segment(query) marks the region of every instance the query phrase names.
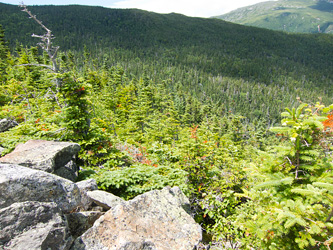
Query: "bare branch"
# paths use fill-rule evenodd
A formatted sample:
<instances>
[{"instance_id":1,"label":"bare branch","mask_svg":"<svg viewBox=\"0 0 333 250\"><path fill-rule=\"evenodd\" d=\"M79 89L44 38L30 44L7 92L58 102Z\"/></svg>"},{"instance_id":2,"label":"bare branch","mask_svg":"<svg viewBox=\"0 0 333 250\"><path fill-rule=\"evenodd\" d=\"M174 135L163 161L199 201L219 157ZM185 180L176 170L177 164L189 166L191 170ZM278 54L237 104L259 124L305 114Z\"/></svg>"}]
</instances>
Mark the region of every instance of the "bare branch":
<instances>
[{"instance_id":1,"label":"bare branch","mask_svg":"<svg viewBox=\"0 0 333 250\"><path fill-rule=\"evenodd\" d=\"M290 165L294 165L293 164L289 158L290 157L286 157L287 160L289 161Z\"/></svg>"},{"instance_id":2,"label":"bare branch","mask_svg":"<svg viewBox=\"0 0 333 250\"><path fill-rule=\"evenodd\" d=\"M31 18L35 20L41 27L47 31L47 33L50 33L51 35L51 30L50 30L44 25L43 25L41 21L36 18L36 15L34 15L28 10L26 4L25 6L23 2L20 2L22 3L18 6L22 8L23 8L22 11L27 13L30 17Z\"/></svg>"},{"instance_id":3,"label":"bare branch","mask_svg":"<svg viewBox=\"0 0 333 250\"><path fill-rule=\"evenodd\" d=\"M60 104L60 103L56 95L57 94L53 92L51 88L50 87L45 95L46 98L49 94L50 91L52 94L52 98L54 98L54 99L57 103L60 108L64 107Z\"/></svg>"}]
</instances>

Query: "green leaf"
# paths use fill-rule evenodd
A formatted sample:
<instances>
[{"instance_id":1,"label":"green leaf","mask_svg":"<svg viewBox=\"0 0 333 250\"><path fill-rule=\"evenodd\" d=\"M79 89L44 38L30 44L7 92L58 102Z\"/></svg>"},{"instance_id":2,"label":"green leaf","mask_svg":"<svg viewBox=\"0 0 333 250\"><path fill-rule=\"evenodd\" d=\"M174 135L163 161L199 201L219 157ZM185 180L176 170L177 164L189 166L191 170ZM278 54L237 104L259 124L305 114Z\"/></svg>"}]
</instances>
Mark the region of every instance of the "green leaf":
<instances>
[{"instance_id":1,"label":"green leaf","mask_svg":"<svg viewBox=\"0 0 333 250\"><path fill-rule=\"evenodd\" d=\"M293 226L297 223L297 221L294 217L293 219L289 219L285 222L284 227L288 229L289 228Z\"/></svg>"},{"instance_id":2,"label":"green leaf","mask_svg":"<svg viewBox=\"0 0 333 250\"><path fill-rule=\"evenodd\" d=\"M324 127L324 126L321 121L310 119L308 119L304 121L303 124L309 125L313 125L317 128L321 129L321 131Z\"/></svg>"},{"instance_id":3,"label":"green leaf","mask_svg":"<svg viewBox=\"0 0 333 250\"><path fill-rule=\"evenodd\" d=\"M310 162L314 160L314 158L307 156L300 156L300 158L301 160L306 162Z\"/></svg>"},{"instance_id":4,"label":"green leaf","mask_svg":"<svg viewBox=\"0 0 333 250\"><path fill-rule=\"evenodd\" d=\"M292 111L288 108L285 108L285 109L289 114L291 117L293 115Z\"/></svg>"},{"instance_id":5,"label":"green leaf","mask_svg":"<svg viewBox=\"0 0 333 250\"><path fill-rule=\"evenodd\" d=\"M288 133L290 130L290 128L286 127L273 127L269 129L271 132L280 133Z\"/></svg>"},{"instance_id":6,"label":"green leaf","mask_svg":"<svg viewBox=\"0 0 333 250\"><path fill-rule=\"evenodd\" d=\"M307 189L297 188L291 189L291 192L300 194L304 196L320 196L322 195L322 191L319 189L312 186L313 185L308 184L307 187Z\"/></svg>"},{"instance_id":7,"label":"green leaf","mask_svg":"<svg viewBox=\"0 0 333 250\"><path fill-rule=\"evenodd\" d=\"M323 112L326 113L328 113L330 111L330 107L325 107L324 109L323 107Z\"/></svg>"},{"instance_id":8,"label":"green leaf","mask_svg":"<svg viewBox=\"0 0 333 250\"><path fill-rule=\"evenodd\" d=\"M323 188L327 190L328 190L328 191L333 193L333 184L319 182L315 182L311 185L318 187Z\"/></svg>"},{"instance_id":9,"label":"green leaf","mask_svg":"<svg viewBox=\"0 0 333 250\"><path fill-rule=\"evenodd\" d=\"M288 112L282 112L281 115L283 117L290 117L290 113Z\"/></svg>"},{"instance_id":10,"label":"green leaf","mask_svg":"<svg viewBox=\"0 0 333 250\"><path fill-rule=\"evenodd\" d=\"M305 103L303 103L297 108L296 113L296 118L299 118L301 113L302 113L303 109L309 105Z\"/></svg>"},{"instance_id":11,"label":"green leaf","mask_svg":"<svg viewBox=\"0 0 333 250\"><path fill-rule=\"evenodd\" d=\"M270 187L274 187L282 185L291 185L293 181L293 178L291 177L287 177L283 179L281 179L268 181L255 186L253 187L256 189L266 188Z\"/></svg>"}]
</instances>

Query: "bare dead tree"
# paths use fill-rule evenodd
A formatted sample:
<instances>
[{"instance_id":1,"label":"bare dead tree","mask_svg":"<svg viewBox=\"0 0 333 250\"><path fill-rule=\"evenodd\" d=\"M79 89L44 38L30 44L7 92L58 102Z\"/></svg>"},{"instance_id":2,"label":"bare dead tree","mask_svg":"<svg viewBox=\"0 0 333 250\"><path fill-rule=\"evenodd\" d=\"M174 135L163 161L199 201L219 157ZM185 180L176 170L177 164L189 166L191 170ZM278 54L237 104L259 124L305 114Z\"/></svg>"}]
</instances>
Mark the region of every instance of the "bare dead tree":
<instances>
[{"instance_id":1,"label":"bare dead tree","mask_svg":"<svg viewBox=\"0 0 333 250\"><path fill-rule=\"evenodd\" d=\"M53 46L52 41L55 37L53 36L52 31L45 26L39 19L28 10L26 5L22 2L21 2L19 6L22 10L22 11L27 13L31 19L32 19L38 23L46 32L45 34L41 35L32 34L32 37L40 38L41 42L37 43L42 49L44 51L47 53L52 63L52 65L41 64L31 63L19 65L20 66L37 66L47 68L54 72L54 73L58 73L59 72L59 68L56 61L58 49L59 49L59 46ZM61 82L57 77L55 80L56 88L57 93L59 91L60 83ZM58 102L57 98L55 97L56 101Z\"/></svg>"},{"instance_id":2,"label":"bare dead tree","mask_svg":"<svg viewBox=\"0 0 333 250\"><path fill-rule=\"evenodd\" d=\"M52 66L41 64L35 64L35 66L40 66L45 67L50 69L55 73L59 71L56 60L57 54L59 47L60 46L53 46L52 41L55 37L52 35L52 31L45 26L39 19L28 10L26 4L25 6L23 2L18 6L21 7L23 12L26 12L29 16L29 18L31 18L37 22L46 32L45 34L41 35L32 34L32 37L40 38L42 40L38 44L48 55L52 63Z\"/></svg>"}]
</instances>

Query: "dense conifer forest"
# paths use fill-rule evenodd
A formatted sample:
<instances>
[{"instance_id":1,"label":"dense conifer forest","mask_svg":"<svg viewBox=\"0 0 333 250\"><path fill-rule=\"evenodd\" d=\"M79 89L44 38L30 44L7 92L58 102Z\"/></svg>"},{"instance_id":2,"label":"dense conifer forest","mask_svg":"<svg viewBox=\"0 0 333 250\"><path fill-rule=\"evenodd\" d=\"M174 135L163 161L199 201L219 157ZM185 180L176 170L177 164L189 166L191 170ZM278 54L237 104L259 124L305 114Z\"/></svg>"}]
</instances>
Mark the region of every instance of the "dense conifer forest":
<instances>
[{"instance_id":1,"label":"dense conifer forest","mask_svg":"<svg viewBox=\"0 0 333 250\"><path fill-rule=\"evenodd\" d=\"M10 152L19 143L32 139L71 141L81 144L78 160L81 169L79 179L95 178L100 188L127 199L147 191L168 186L179 186L191 201L193 215L205 232L204 244L210 244L220 249L227 246L239 249L329 249L333 241L333 186L332 157L333 105L332 96L333 36L326 34L290 34L238 25L215 19L192 18L177 14L164 15L138 10L121 10L81 6L32 6L28 8L37 19L32 18L16 6L0 4L0 117L15 121L19 125L0 134L0 146L5 148L2 154ZM48 44L48 39L52 33L56 37ZM36 20L43 20L44 29Z\"/></svg>"}]
</instances>

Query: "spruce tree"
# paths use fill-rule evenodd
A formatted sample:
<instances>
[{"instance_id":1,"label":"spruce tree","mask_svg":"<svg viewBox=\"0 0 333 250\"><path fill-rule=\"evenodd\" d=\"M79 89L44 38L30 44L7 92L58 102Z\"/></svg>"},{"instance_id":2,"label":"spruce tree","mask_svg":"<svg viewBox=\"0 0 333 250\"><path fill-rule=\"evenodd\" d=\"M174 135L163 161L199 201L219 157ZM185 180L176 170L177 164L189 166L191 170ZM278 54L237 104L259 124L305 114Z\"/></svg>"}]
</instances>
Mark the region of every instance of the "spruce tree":
<instances>
[{"instance_id":1,"label":"spruce tree","mask_svg":"<svg viewBox=\"0 0 333 250\"><path fill-rule=\"evenodd\" d=\"M281 145L277 146L272 154L263 153L261 157L262 165L251 168L251 173L257 183L249 192L245 192L250 201L240 209L237 223L247 236L244 244L250 244L250 239L258 241L254 246L267 249L309 249L316 246L321 250L332 244L333 230L333 189L332 156L326 152L330 148L332 132L332 115L333 105L326 107L318 103L314 106L303 103L296 109L287 109L282 114L282 127L274 127L270 130L275 132L278 137L282 138Z\"/></svg>"}]
</instances>

